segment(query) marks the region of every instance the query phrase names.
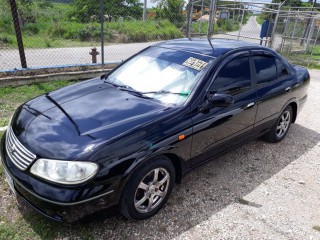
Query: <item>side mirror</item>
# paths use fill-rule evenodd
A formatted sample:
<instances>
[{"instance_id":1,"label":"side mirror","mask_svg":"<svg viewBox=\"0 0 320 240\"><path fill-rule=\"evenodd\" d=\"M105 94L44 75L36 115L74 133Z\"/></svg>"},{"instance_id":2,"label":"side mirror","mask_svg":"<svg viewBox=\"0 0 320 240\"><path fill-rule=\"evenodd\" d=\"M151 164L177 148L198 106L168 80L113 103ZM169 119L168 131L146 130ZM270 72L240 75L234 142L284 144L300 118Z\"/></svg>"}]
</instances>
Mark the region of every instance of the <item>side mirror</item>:
<instances>
[{"instance_id":1,"label":"side mirror","mask_svg":"<svg viewBox=\"0 0 320 240\"><path fill-rule=\"evenodd\" d=\"M216 93L212 95L211 95L206 102L199 107L199 109L200 111L207 112L214 107L227 107L233 104L234 102L234 100L232 96L228 94L222 93Z\"/></svg>"},{"instance_id":2,"label":"side mirror","mask_svg":"<svg viewBox=\"0 0 320 240\"><path fill-rule=\"evenodd\" d=\"M228 94L222 93L215 93L209 100L211 103L213 107L227 107L233 104L234 102L234 100L232 96Z\"/></svg>"}]
</instances>

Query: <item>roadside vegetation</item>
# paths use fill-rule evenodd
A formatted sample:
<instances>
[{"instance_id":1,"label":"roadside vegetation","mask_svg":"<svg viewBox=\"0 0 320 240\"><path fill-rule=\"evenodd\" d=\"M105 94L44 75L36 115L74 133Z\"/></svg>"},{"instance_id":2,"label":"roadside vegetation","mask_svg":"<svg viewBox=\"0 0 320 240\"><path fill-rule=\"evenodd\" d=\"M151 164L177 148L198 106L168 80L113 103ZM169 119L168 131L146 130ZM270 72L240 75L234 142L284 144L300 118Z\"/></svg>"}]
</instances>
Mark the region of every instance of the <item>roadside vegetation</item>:
<instances>
[{"instance_id":1,"label":"roadside vegetation","mask_svg":"<svg viewBox=\"0 0 320 240\"><path fill-rule=\"evenodd\" d=\"M238 19L242 19L240 15L236 14L233 18L232 14L229 19L218 19L214 25L213 26L213 34L223 33L227 32L231 32L239 30L241 21ZM208 22L206 21L200 22L202 21L197 21L192 23L191 27L192 33L197 33L202 35L206 35L208 30ZM252 15L247 12L246 12L243 19L243 25L247 23L248 19Z\"/></svg>"},{"instance_id":2,"label":"roadside vegetation","mask_svg":"<svg viewBox=\"0 0 320 240\"><path fill-rule=\"evenodd\" d=\"M25 48L32 48L65 47L87 46L100 42L100 31L99 4L95 1L89 1L75 0L75 4L44 1L22 0L17 0L18 4L19 13ZM108 12L105 16L105 39L106 43L116 43L139 42L157 40L163 40L182 37L182 28L184 23L182 19L182 7L180 13L175 13L176 21L169 21L173 18L172 13L168 14L168 9L176 7L169 7L163 4L156 9L150 11L150 15L146 22L142 21L142 9L137 0L131 0L131 7L126 6L114 8L108 8L110 1L106 1L106 9ZM17 47L11 13L7 1L0 2L0 47ZM118 0L114 0L110 2L119 2ZM173 2L178 2L181 0L173 0ZM122 12L118 12L119 8ZM114 15L111 11L115 11Z\"/></svg>"},{"instance_id":3,"label":"roadside vegetation","mask_svg":"<svg viewBox=\"0 0 320 240\"><path fill-rule=\"evenodd\" d=\"M88 0L16 0L18 4L19 17L25 48L73 47L99 45L100 41L100 7L99 2ZM185 36L186 20L185 0L156 0L157 6L147 11L147 21L142 21L142 4L137 0L126 0L124 1L116 0L105 1L104 34L106 44L139 42L164 40L178 38ZM16 48L17 44L14 31L10 9L7 1L0 1L0 48ZM227 19L218 19L214 29L214 33L218 33L238 30L241 16L239 12ZM195 31L200 29L200 33L207 33L208 22L201 22L194 21L191 28ZM246 12L243 25L247 20L250 15Z\"/></svg>"},{"instance_id":4,"label":"roadside vegetation","mask_svg":"<svg viewBox=\"0 0 320 240\"><path fill-rule=\"evenodd\" d=\"M285 45L279 53L288 59L291 63L308 67L309 68L320 69L320 53L319 38L315 47L313 48L314 41L311 41L310 46L306 40L301 40L301 38L307 39L306 30L310 27L311 21L303 21L303 16L296 22L297 16L293 15L289 18L288 16L280 16L277 26L276 30L276 34L282 37L284 41L283 44ZM281 8L282 11L288 11L294 7L303 7L304 11L316 11L315 7L320 7L320 3L315 0L309 0L306 2L299 0L289 0L284 2L284 4ZM265 20L269 20L271 18L270 13L263 12L265 13L255 15L257 22L261 25ZM278 6L273 5L266 5L266 7L274 9L278 9ZM314 31L312 39L317 39L316 33L318 32ZM279 0L272 0L273 3L279 3ZM278 48L277 51L280 51Z\"/></svg>"}]
</instances>

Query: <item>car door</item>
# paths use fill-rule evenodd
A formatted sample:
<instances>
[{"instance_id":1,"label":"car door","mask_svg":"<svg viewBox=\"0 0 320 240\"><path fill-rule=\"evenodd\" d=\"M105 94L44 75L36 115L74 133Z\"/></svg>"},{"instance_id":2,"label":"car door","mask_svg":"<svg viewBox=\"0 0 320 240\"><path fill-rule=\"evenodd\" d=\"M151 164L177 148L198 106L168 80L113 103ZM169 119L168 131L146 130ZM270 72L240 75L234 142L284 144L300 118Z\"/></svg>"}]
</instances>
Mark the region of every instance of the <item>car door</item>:
<instances>
[{"instance_id":1,"label":"car door","mask_svg":"<svg viewBox=\"0 0 320 240\"><path fill-rule=\"evenodd\" d=\"M217 93L226 93L232 96L234 103L227 107L214 107L207 111L201 111L199 106L193 106L192 114L193 128L193 134L191 156L193 158L192 165L195 165L240 143L250 138L250 134L254 123L256 112L256 92L253 87L251 65L249 57L249 52L246 52L232 56L222 63L212 78L210 83L202 100L199 105L206 101L209 95Z\"/></svg>"},{"instance_id":2,"label":"car door","mask_svg":"<svg viewBox=\"0 0 320 240\"><path fill-rule=\"evenodd\" d=\"M289 100L291 95L290 93L294 78L288 69L286 65L278 57L267 52L261 51L253 51L254 79L255 77L257 88L257 111L256 122L254 128L254 134L257 135L262 133L266 131L274 123L284 106Z\"/></svg>"}]
</instances>

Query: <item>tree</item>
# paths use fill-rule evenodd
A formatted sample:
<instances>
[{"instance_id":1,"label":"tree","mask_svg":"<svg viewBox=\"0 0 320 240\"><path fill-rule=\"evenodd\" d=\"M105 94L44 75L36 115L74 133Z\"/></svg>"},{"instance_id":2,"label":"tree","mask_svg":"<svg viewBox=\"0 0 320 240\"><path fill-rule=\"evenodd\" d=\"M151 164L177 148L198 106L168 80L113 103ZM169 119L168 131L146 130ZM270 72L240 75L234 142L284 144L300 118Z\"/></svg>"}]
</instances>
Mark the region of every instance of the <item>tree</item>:
<instances>
[{"instance_id":1,"label":"tree","mask_svg":"<svg viewBox=\"0 0 320 240\"><path fill-rule=\"evenodd\" d=\"M36 16L36 14L34 10L34 1L32 0L17 0L17 5L19 17L20 18L22 26L24 23L31 22L35 22L36 20L35 14Z\"/></svg>"},{"instance_id":2,"label":"tree","mask_svg":"<svg viewBox=\"0 0 320 240\"><path fill-rule=\"evenodd\" d=\"M105 15L109 15L112 17L125 17L142 18L142 4L137 0L104 0ZM89 22L92 16L100 16L100 1L96 0L75 0L75 10L72 15L82 22Z\"/></svg>"},{"instance_id":3,"label":"tree","mask_svg":"<svg viewBox=\"0 0 320 240\"><path fill-rule=\"evenodd\" d=\"M185 17L183 13L183 8L185 3L184 0L160 0L158 3L156 10L156 18L159 19L167 19L178 27L181 27L184 21L185 21Z\"/></svg>"},{"instance_id":4,"label":"tree","mask_svg":"<svg viewBox=\"0 0 320 240\"><path fill-rule=\"evenodd\" d=\"M286 0L283 6L296 7L300 7L302 5L302 1L300 0ZM284 1L282 0L274 0L271 2L276 3L280 3Z\"/></svg>"}]
</instances>

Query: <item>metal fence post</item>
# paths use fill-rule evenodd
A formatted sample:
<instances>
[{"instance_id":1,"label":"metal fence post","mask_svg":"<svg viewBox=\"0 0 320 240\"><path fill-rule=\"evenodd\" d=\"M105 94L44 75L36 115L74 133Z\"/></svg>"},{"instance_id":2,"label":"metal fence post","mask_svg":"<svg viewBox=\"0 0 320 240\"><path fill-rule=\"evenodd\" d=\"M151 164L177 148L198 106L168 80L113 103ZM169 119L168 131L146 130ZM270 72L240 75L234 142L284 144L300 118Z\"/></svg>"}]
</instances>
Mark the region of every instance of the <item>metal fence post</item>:
<instances>
[{"instance_id":1,"label":"metal fence post","mask_svg":"<svg viewBox=\"0 0 320 240\"><path fill-rule=\"evenodd\" d=\"M294 27L293 31L291 36L290 47L288 48L287 57L289 57L289 55L291 52L291 51L293 40L294 35L295 35L297 23L300 15L300 13L299 9L298 9L297 13L298 12L295 20Z\"/></svg>"},{"instance_id":2,"label":"metal fence post","mask_svg":"<svg viewBox=\"0 0 320 240\"><path fill-rule=\"evenodd\" d=\"M237 41L239 41L242 27L243 25L244 11L244 5L243 7L241 20L240 27L238 32Z\"/></svg>"},{"instance_id":3,"label":"metal fence post","mask_svg":"<svg viewBox=\"0 0 320 240\"><path fill-rule=\"evenodd\" d=\"M284 47L287 35L287 32L290 21L291 15L291 9L290 7L288 13L287 18L284 29L282 33L282 37L281 41L280 52L282 52Z\"/></svg>"},{"instance_id":4,"label":"metal fence post","mask_svg":"<svg viewBox=\"0 0 320 240\"><path fill-rule=\"evenodd\" d=\"M16 36L18 47L20 57L21 65L22 68L27 68L27 66L25 54L23 42L20 25L19 21L18 16L17 8L15 0L9 0L10 4L11 11L14 25Z\"/></svg>"},{"instance_id":5,"label":"metal fence post","mask_svg":"<svg viewBox=\"0 0 320 240\"><path fill-rule=\"evenodd\" d=\"M100 36L101 40L101 63L104 64L104 0L100 0L100 14L101 30Z\"/></svg>"},{"instance_id":6,"label":"metal fence post","mask_svg":"<svg viewBox=\"0 0 320 240\"><path fill-rule=\"evenodd\" d=\"M214 17L215 13L215 1L217 0L211 0L210 5L210 13L209 17L208 28L207 37L211 39L213 27L213 22L215 15Z\"/></svg>"},{"instance_id":7,"label":"metal fence post","mask_svg":"<svg viewBox=\"0 0 320 240\"><path fill-rule=\"evenodd\" d=\"M147 0L144 0L143 15L143 21L146 21L147 15Z\"/></svg>"},{"instance_id":8,"label":"metal fence post","mask_svg":"<svg viewBox=\"0 0 320 240\"><path fill-rule=\"evenodd\" d=\"M313 54L316 44L318 40L320 30L320 26L319 25L316 37L314 41L314 43L309 57L308 62L308 67L309 67L311 59L312 59Z\"/></svg>"},{"instance_id":9,"label":"metal fence post","mask_svg":"<svg viewBox=\"0 0 320 240\"><path fill-rule=\"evenodd\" d=\"M187 19L186 32L186 37L189 38L190 38L190 33L192 18L192 13L193 7L192 0L189 0L187 7L188 11L189 11L187 15Z\"/></svg>"},{"instance_id":10,"label":"metal fence post","mask_svg":"<svg viewBox=\"0 0 320 240\"><path fill-rule=\"evenodd\" d=\"M315 18L312 14L312 21L309 33L307 38L306 51L307 52L308 52L308 48L309 48L310 41L312 38L314 32L315 26Z\"/></svg>"},{"instance_id":11,"label":"metal fence post","mask_svg":"<svg viewBox=\"0 0 320 240\"><path fill-rule=\"evenodd\" d=\"M202 20L203 14L204 4L204 0L202 0L201 9L201 14L200 18L201 22L200 20L198 26L199 24L199 29L198 27L199 31L199 35L203 33L201 32Z\"/></svg>"},{"instance_id":12,"label":"metal fence post","mask_svg":"<svg viewBox=\"0 0 320 240\"><path fill-rule=\"evenodd\" d=\"M284 3L285 2L283 2L279 4L275 20L272 31L271 38L269 43L269 47L273 48L273 46L275 38L275 34L278 21L280 12L280 9Z\"/></svg>"}]
</instances>

